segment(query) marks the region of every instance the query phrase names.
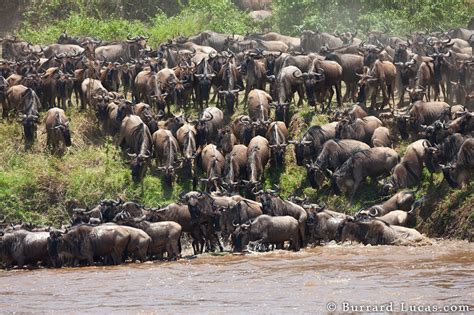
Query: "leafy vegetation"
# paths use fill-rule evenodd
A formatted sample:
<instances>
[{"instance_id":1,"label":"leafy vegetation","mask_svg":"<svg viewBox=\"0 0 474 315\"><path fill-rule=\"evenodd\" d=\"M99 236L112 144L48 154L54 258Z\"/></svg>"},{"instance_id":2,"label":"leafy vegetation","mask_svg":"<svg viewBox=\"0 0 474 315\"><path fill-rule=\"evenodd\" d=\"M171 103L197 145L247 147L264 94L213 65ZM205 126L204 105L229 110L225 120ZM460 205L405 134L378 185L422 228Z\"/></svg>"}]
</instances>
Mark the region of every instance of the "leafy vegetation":
<instances>
[{"instance_id":1,"label":"leafy vegetation","mask_svg":"<svg viewBox=\"0 0 474 315\"><path fill-rule=\"evenodd\" d=\"M318 29L331 33L335 31L358 30L361 35L370 29L388 30L392 33L403 36L413 31L418 31L446 29L453 27L466 27L470 19L474 14L474 2L467 0L425 0L415 1L403 0L399 1L387 0L382 1L362 0L351 1L345 0L336 1L324 0L304 0L300 1L284 0L275 0L273 4L274 18L274 28L290 34L297 35L301 29Z\"/></svg>"}]
</instances>

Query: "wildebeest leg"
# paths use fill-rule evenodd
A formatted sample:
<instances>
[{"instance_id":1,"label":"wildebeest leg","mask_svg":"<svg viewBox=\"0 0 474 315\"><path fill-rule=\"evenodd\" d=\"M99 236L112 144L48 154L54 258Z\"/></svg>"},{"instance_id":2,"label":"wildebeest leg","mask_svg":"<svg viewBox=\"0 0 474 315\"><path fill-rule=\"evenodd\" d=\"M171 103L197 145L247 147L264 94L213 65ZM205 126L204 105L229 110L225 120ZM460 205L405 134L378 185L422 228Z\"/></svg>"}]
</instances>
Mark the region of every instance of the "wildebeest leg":
<instances>
[{"instance_id":1,"label":"wildebeest leg","mask_svg":"<svg viewBox=\"0 0 474 315\"><path fill-rule=\"evenodd\" d=\"M341 83L340 81L338 82L333 86L335 86L336 94L336 98L338 106L339 107L343 106L342 105L341 96Z\"/></svg>"},{"instance_id":2,"label":"wildebeest leg","mask_svg":"<svg viewBox=\"0 0 474 315\"><path fill-rule=\"evenodd\" d=\"M297 105L299 107L301 107L303 105L304 97L304 91L301 86L299 86L297 91L298 93L299 99Z\"/></svg>"},{"instance_id":3,"label":"wildebeest leg","mask_svg":"<svg viewBox=\"0 0 474 315\"><path fill-rule=\"evenodd\" d=\"M404 103L404 97L406 88L403 86L402 86L399 91L399 101L397 105L398 108L403 107Z\"/></svg>"},{"instance_id":4,"label":"wildebeest leg","mask_svg":"<svg viewBox=\"0 0 474 315\"><path fill-rule=\"evenodd\" d=\"M350 196L350 203L353 204L354 198L358 188L360 184L360 180L359 179L355 179L354 184L353 184Z\"/></svg>"},{"instance_id":5,"label":"wildebeest leg","mask_svg":"<svg viewBox=\"0 0 474 315\"><path fill-rule=\"evenodd\" d=\"M332 86L331 85L325 94L329 93L328 99L328 103L327 110L329 114L331 111L331 105L332 99L334 95L334 90Z\"/></svg>"}]
</instances>

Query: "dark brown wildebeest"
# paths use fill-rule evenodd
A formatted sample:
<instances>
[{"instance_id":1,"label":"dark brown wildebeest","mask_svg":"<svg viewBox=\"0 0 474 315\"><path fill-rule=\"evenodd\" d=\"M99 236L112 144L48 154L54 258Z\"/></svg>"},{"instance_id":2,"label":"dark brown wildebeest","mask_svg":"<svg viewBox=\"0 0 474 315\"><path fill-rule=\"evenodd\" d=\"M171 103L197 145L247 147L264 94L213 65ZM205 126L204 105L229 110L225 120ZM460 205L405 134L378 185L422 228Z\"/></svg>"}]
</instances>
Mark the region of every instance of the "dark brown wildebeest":
<instances>
[{"instance_id":1,"label":"dark brown wildebeest","mask_svg":"<svg viewBox=\"0 0 474 315\"><path fill-rule=\"evenodd\" d=\"M63 150L63 146L67 147L71 146L71 137L69 127L69 121L64 111L64 110L55 107L50 109L46 114L44 120L46 129L47 137L47 146L51 151L55 152L59 152Z\"/></svg>"},{"instance_id":2,"label":"dark brown wildebeest","mask_svg":"<svg viewBox=\"0 0 474 315\"><path fill-rule=\"evenodd\" d=\"M224 127L218 131L217 144L217 148L225 155L231 152L234 145L235 145L239 142L238 141L236 137L232 131L232 127Z\"/></svg>"},{"instance_id":3,"label":"dark brown wildebeest","mask_svg":"<svg viewBox=\"0 0 474 315\"><path fill-rule=\"evenodd\" d=\"M237 227L232 236L234 251L241 251L251 242L257 242L260 244L282 244L286 241L290 241L290 248L296 251L300 250L299 224L297 220L290 216L280 216L276 217L265 215L261 215L248 223L244 223Z\"/></svg>"},{"instance_id":4,"label":"dark brown wildebeest","mask_svg":"<svg viewBox=\"0 0 474 315\"><path fill-rule=\"evenodd\" d=\"M346 87L346 91L342 99L343 103L349 99L356 103L357 93L357 83L359 80L358 74L362 74L363 70L363 57L359 55L355 54L345 54L334 52L326 54L326 60L331 60L337 62L342 68L342 81L344 81Z\"/></svg>"},{"instance_id":5,"label":"dark brown wildebeest","mask_svg":"<svg viewBox=\"0 0 474 315\"><path fill-rule=\"evenodd\" d=\"M204 242L205 242L203 234L199 224L192 219L191 214L186 204L178 203L172 203L167 206L160 209L152 208L146 218L149 222L154 222L173 221L178 223L182 228L182 232L186 232L190 234L193 239L192 246L193 246L194 254L198 254L200 252L200 248L204 248Z\"/></svg>"},{"instance_id":6,"label":"dark brown wildebeest","mask_svg":"<svg viewBox=\"0 0 474 315\"><path fill-rule=\"evenodd\" d=\"M318 242L319 245L321 241L327 241L336 240L338 228L341 222L349 217L348 215L330 210L320 206L316 204L303 205L308 213L307 226L307 232L308 242Z\"/></svg>"},{"instance_id":7,"label":"dark brown wildebeest","mask_svg":"<svg viewBox=\"0 0 474 315\"><path fill-rule=\"evenodd\" d=\"M312 74L319 78L315 81L307 82L306 87L307 94L311 94L308 98L312 106L316 106L316 98L322 105L322 109L324 112L324 99L329 92L328 101L328 105L327 109L330 109L332 98L334 94L333 86L336 92L337 104L340 108L342 104L341 91L341 81L343 78L343 69L341 65L335 61L322 60L315 58L308 72L302 75L311 78Z\"/></svg>"},{"instance_id":8,"label":"dark brown wildebeest","mask_svg":"<svg viewBox=\"0 0 474 315\"><path fill-rule=\"evenodd\" d=\"M131 153L128 153L132 159L131 163L132 175L133 180L137 182L141 181L145 175L152 149L152 138L148 128L138 116L134 115L131 115L124 118L121 125L119 135L115 143L123 148L127 148Z\"/></svg>"}]
</instances>

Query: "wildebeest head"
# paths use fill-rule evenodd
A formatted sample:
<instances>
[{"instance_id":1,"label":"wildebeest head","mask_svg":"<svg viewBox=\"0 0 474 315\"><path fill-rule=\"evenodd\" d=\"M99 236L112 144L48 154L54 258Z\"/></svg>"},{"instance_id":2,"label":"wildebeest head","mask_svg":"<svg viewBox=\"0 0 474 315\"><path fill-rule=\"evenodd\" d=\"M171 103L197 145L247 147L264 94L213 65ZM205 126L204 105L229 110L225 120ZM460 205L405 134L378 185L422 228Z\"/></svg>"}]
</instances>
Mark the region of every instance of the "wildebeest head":
<instances>
[{"instance_id":1,"label":"wildebeest head","mask_svg":"<svg viewBox=\"0 0 474 315\"><path fill-rule=\"evenodd\" d=\"M196 128L196 140L198 145L204 145L206 142L209 135L209 126L208 122L212 121L214 117L213 117L212 113L206 111L202 114L200 119L197 121Z\"/></svg>"},{"instance_id":2,"label":"wildebeest head","mask_svg":"<svg viewBox=\"0 0 474 315\"><path fill-rule=\"evenodd\" d=\"M55 267L59 267L60 263L59 259L60 247L62 240L63 233L59 231L50 231L50 236L47 241L47 248L49 256Z\"/></svg>"},{"instance_id":3,"label":"wildebeest head","mask_svg":"<svg viewBox=\"0 0 474 315\"><path fill-rule=\"evenodd\" d=\"M285 125L289 126L290 116L290 111L289 113L290 104L286 102L285 103L275 102L269 106L275 108L275 120L277 121L281 121L285 122Z\"/></svg>"},{"instance_id":4,"label":"wildebeest head","mask_svg":"<svg viewBox=\"0 0 474 315\"><path fill-rule=\"evenodd\" d=\"M99 121L105 121L107 118L107 112L108 104L110 100L110 96L98 95L94 95L93 98L96 102L96 117L97 117Z\"/></svg>"},{"instance_id":5,"label":"wildebeest head","mask_svg":"<svg viewBox=\"0 0 474 315\"><path fill-rule=\"evenodd\" d=\"M310 148L312 141L308 139L308 135L306 135L300 140L302 141L289 141L289 143L294 145L294 149L296 161L297 166L303 166L305 157L308 156L309 152L311 151Z\"/></svg>"},{"instance_id":6,"label":"wildebeest head","mask_svg":"<svg viewBox=\"0 0 474 315\"><path fill-rule=\"evenodd\" d=\"M62 121L62 120L59 113L57 113L55 119L55 124L53 128L61 133L63 137L64 143L67 147L71 146L71 136L69 126L69 122L67 121Z\"/></svg>"},{"instance_id":7,"label":"wildebeest head","mask_svg":"<svg viewBox=\"0 0 474 315\"><path fill-rule=\"evenodd\" d=\"M345 218L339 225L335 237L337 242L352 241L361 242L365 242L366 235L367 235L370 223L362 222L358 222L351 218Z\"/></svg>"},{"instance_id":8,"label":"wildebeest head","mask_svg":"<svg viewBox=\"0 0 474 315\"><path fill-rule=\"evenodd\" d=\"M420 86L421 87L419 87L412 89L407 89L407 90L409 94L410 100L412 103L422 100L423 98L426 94L426 92L424 88Z\"/></svg>"},{"instance_id":9,"label":"wildebeest head","mask_svg":"<svg viewBox=\"0 0 474 315\"><path fill-rule=\"evenodd\" d=\"M195 219L201 218L204 216L208 216L213 214L213 205L212 198L206 193L199 191L193 191L186 193L180 193L180 199L182 202L187 203L188 208L192 218Z\"/></svg>"},{"instance_id":10,"label":"wildebeest head","mask_svg":"<svg viewBox=\"0 0 474 315\"><path fill-rule=\"evenodd\" d=\"M307 177L312 187L316 189L320 189L324 183L325 179L325 175L324 171L319 165L315 164L306 164L307 172Z\"/></svg>"},{"instance_id":11,"label":"wildebeest head","mask_svg":"<svg viewBox=\"0 0 474 315\"><path fill-rule=\"evenodd\" d=\"M117 122L121 122L127 115L129 115L133 114L133 106L131 102L127 100L123 100L118 107L117 111L117 115L116 118Z\"/></svg>"},{"instance_id":12,"label":"wildebeest head","mask_svg":"<svg viewBox=\"0 0 474 315\"><path fill-rule=\"evenodd\" d=\"M226 113L230 115L234 113L234 106L235 104L238 100L238 95L239 89L235 89L233 90L223 91L219 91L219 95L223 98L225 106L226 112Z\"/></svg>"},{"instance_id":13,"label":"wildebeest head","mask_svg":"<svg viewBox=\"0 0 474 315\"><path fill-rule=\"evenodd\" d=\"M37 124L39 121L39 117L36 115L23 115L22 123L24 132L25 140L27 147L31 146L33 143L36 137Z\"/></svg>"},{"instance_id":14,"label":"wildebeest head","mask_svg":"<svg viewBox=\"0 0 474 315\"><path fill-rule=\"evenodd\" d=\"M262 205L262 213L267 214L271 215L274 209L272 207L273 201L275 198L279 198L277 194L278 194L277 190L268 189L265 191L262 190L255 192L255 195L259 196L260 201Z\"/></svg>"},{"instance_id":15,"label":"wildebeest head","mask_svg":"<svg viewBox=\"0 0 474 315\"><path fill-rule=\"evenodd\" d=\"M251 228L252 222L248 222L240 225L234 225L235 229L232 235L232 240L234 251L242 251L245 246L248 245L250 237Z\"/></svg>"},{"instance_id":16,"label":"wildebeest head","mask_svg":"<svg viewBox=\"0 0 474 315\"><path fill-rule=\"evenodd\" d=\"M149 161L149 155L139 154L130 154L128 155L132 158L130 163L131 165L131 169L132 177L133 181L137 183L142 181L145 175Z\"/></svg>"}]
</instances>

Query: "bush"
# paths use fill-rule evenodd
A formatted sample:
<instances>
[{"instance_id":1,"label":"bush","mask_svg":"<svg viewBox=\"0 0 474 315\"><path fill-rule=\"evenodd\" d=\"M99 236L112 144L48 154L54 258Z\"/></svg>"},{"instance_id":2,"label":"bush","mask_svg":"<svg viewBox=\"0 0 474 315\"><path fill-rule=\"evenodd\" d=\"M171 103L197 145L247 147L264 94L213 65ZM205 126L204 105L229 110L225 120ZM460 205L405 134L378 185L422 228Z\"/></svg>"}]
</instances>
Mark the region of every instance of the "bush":
<instances>
[{"instance_id":1,"label":"bush","mask_svg":"<svg viewBox=\"0 0 474 315\"><path fill-rule=\"evenodd\" d=\"M281 32L298 36L300 29L319 29L331 33L338 31L353 30L357 29L364 32L370 29L382 29L386 28L395 34L403 35L415 30L431 30L446 29L454 27L466 27L470 18L474 15L474 2L467 0L429 0L411 1L407 0L397 1L386 0L382 1L358 0L353 1L343 0L339 1L321 0L304 0L300 1L286 0L275 0L273 5L275 28Z\"/></svg>"},{"instance_id":2,"label":"bush","mask_svg":"<svg viewBox=\"0 0 474 315\"><path fill-rule=\"evenodd\" d=\"M135 35L145 34L150 36L149 43L153 46L178 35L194 35L200 31L208 29L220 32L240 34L255 30L253 23L245 13L239 10L228 0L213 1L209 0L191 0L187 6L183 7L182 11L177 15L169 17L162 11L158 9L153 17L145 21L125 19L111 9L115 7L111 4L121 1L108 3L109 9L102 7L106 4L99 5L91 15L91 9L80 2L68 2L62 6L58 6L56 1L47 2L45 10L41 15L36 10L25 13L25 19L18 33L20 37L34 43L45 44L55 42L62 31L66 30L71 36L90 36L104 40L115 40L124 39L129 34ZM73 11L68 15L63 12L66 6ZM106 14L110 11L114 13L110 15ZM97 4L102 2L97 0Z\"/></svg>"}]
</instances>

